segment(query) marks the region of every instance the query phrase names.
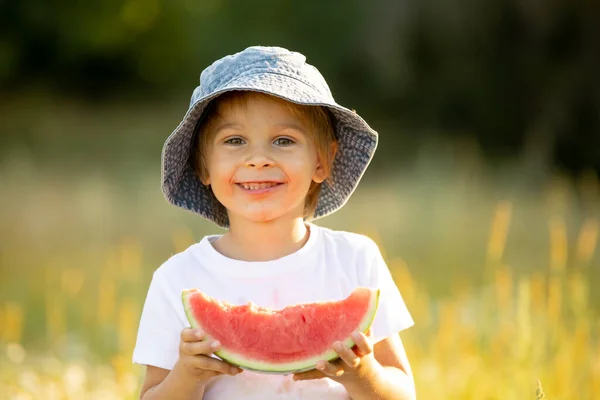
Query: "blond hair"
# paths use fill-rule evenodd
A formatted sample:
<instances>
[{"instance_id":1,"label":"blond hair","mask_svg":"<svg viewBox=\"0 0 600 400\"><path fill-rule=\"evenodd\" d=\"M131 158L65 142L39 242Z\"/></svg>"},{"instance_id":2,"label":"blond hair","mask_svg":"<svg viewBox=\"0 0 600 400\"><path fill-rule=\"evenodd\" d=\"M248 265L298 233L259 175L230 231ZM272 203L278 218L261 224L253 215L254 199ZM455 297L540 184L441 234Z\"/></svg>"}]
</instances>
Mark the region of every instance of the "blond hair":
<instances>
[{"instance_id":1,"label":"blond hair","mask_svg":"<svg viewBox=\"0 0 600 400\"><path fill-rule=\"evenodd\" d=\"M211 137L208 127L213 120L219 116L219 111L223 105L245 105L251 96L257 96L267 100L281 102L286 105L291 113L308 127L317 150L317 154L327 181L331 179L331 170L337 147L333 124L333 119L328 109L322 106L312 106L293 103L261 92L239 91L231 91L223 94L209 103L199 127L197 128L193 154L193 164L197 175L203 183L207 177L206 153ZM322 184L312 181L305 198L304 215L305 220L312 218L316 209Z\"/></svg>"}]
</instances>

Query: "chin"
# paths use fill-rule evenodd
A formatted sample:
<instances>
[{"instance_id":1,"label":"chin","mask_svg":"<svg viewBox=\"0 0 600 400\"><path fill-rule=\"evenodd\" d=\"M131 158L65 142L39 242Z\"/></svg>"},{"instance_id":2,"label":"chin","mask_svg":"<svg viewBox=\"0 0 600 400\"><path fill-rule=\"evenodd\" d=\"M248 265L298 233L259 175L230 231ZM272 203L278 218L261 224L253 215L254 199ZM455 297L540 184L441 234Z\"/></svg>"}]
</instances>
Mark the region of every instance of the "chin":
<instances>
[{"instance_id":1,"label":"chin","mask_svg":"<svg viewBox=\"0 0 600 400\"><path fill-rule=\"evenodd\" d=\"M291 210L277 210L264 211L262 210L253 212L248 210L244 210L243 212L236 213L237 217L238 218L250 221L257 223L265 223L272 222L281 218L291 217Z\"/></svg>"},{"instance_id":2,"label":"chin","mask_svg":"<svg viewBox=\"0 0 600 400\"><path fill-rule=\"evenodd\" d=\"M251 221L256 222L262 223L271 222L283 216L285 214L271 213L266 214L260 213L258 214L253 214L243 215L244 218Z\"/></svg>"}]
</instances>

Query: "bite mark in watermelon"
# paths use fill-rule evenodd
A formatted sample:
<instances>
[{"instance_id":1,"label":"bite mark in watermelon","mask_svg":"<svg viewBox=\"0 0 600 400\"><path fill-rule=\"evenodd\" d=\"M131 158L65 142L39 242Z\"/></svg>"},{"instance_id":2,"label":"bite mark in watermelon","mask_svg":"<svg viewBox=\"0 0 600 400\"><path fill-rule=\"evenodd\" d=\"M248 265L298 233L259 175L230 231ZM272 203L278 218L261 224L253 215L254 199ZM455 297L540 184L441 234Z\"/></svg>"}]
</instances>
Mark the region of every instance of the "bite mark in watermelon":
<instances>
[{"instance_id":1,"label":"bite mark in watermelon","mask_svg":"<svg viewBox=\"0 0 600 400\"><path fill-rule=\"evenodd\" d=\"M244 305L234 305L211 297L197 289L186 289L182 291L182 301L190 325L203 331L207 340L218 340L222 347L214 353L220 358L243 369L276 374L285 374L301 372L313 369L319 360L331 361L339 357L331 347L335 341L341 341L351 349L355 344L351 336L355 331L366 332L373 322L378 306L380 290L371 288L359 287L343 300L306 303L289 306L278 310L261 307L252 303Z\"/></svg>"}]
</instances>

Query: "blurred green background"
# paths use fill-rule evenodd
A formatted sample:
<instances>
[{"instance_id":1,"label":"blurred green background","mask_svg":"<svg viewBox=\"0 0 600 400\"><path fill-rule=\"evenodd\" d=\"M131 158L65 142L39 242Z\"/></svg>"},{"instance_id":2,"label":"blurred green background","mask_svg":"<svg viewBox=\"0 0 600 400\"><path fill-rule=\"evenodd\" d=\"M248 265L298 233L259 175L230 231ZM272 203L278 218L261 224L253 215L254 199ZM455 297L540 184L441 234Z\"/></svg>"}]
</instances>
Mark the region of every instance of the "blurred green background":
<instances>
[{"instance_id":1,"label":"blurred green background","mask_svg":"<svg viewBox=\"0 0 600 400\"><path fill-rule=\"evenodd\" d=\"M202 69L217 59L252 45L278 45L302 52L324 74L338 102L357 111L381 134L379 150L359 189L344 209L317 223L368 234L378 241L417 324L402 335L414 369L420 399L533 399L545 393L548 399L591 399L600 394L599 296L600 262L597 250L600 210L600 2L502 0L329 2L112 0L94 3L20 2L0 2L0 399L136 399L142 369L130 363L141 308L152 272L173 253L217 230L213 225L166 203L160 191L160 154L163 141L180 122Z\"/></svg>"}]
</instances>

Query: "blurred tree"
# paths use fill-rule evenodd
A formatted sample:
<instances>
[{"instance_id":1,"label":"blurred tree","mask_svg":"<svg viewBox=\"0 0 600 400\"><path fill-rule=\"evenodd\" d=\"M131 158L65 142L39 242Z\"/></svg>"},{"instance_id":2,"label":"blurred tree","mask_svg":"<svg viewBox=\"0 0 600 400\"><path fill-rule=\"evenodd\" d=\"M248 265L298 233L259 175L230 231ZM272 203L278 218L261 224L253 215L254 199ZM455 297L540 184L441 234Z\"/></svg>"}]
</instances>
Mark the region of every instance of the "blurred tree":
<instances>
[{"instance_id":1,"label":"blurred tree","mask_svg":"<svg viewBox=\"0 0 600 400\"><path fill-rule=\"evenodd\" d=\"M101 2L58 2L34 0L0 1L0 91L14 93L29 86L41 85L62 94L101 98L122 93L164 96L191 92L202 68L215 59L254 44L279 45L303 52L326 76L338 101L363 113L368 121L375 120L387 133L380 158L399 160L412 156L409 144L418 136L440 134L475 137L489 156L521 155L525 169L534 176L543 175L551 165L561 165L573 171L591 166L600 170L600 78L600 2L588 1L465 0L375 1L281 2L270 0L237 3L230 0L108 0Z\"/></svg>"}]
</instances>

